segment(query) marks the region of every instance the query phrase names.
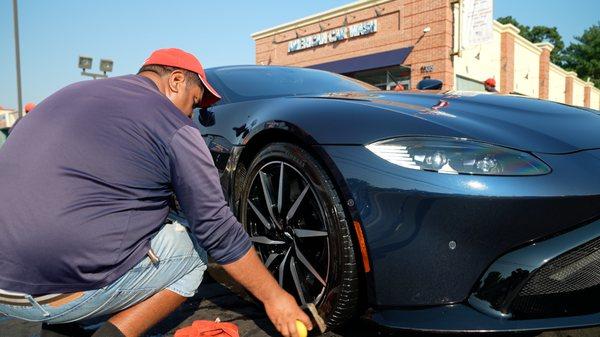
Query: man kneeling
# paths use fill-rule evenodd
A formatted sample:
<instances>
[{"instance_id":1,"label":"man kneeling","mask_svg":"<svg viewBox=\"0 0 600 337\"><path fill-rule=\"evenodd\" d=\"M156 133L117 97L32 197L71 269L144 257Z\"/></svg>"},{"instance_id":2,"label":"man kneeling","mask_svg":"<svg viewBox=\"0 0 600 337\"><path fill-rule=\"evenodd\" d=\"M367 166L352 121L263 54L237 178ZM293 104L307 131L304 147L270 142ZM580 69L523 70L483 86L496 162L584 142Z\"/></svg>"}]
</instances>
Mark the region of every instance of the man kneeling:
<instances>
[{"instance_id":1,"label":"man kneeling","mask_svg":"<svg viewBox=\"0 0 600 337\"><path fill-rule=\"evenodd\" d=\"M255 254L247 235L226 204L211 156L199 132L190 119L194 107L209 107L221 98L208 82L201 64L194 56L178 49L162 49L154 52L145 62L138 74L72 84L60 90L43 101L17 125L0 151L0 285L0 313L25 320L44 322L42 336L60 336L61 325L112 314L109 320L94 336L140 336L194 294L200 283L207 264L207 251L236 280L262 302L271 321L284 336L297 336L295 321L300 320L310 327L310 321L291 295L282 290ZM164 225L169 209L169 200L174 193L189 222L189 228L173 223Z\"/></svg>"}]
</instances>

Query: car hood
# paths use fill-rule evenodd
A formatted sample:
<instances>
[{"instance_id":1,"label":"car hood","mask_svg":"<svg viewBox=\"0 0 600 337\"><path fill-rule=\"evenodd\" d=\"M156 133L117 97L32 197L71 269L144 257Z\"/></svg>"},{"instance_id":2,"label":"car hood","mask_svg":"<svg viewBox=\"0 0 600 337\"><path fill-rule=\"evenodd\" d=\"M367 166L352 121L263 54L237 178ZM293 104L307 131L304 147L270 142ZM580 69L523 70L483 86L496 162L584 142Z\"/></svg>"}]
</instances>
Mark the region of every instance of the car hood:
<instances>
[{"instance_id":1,"label":"car hood","mask_svg":"<svg viewBox=\"0 0 600 337\"><path fill-rule=\"evenodd\" d=\"M436 126L434 130L440 127L454 131L459 136L532 152L561 154L583 150L600 148L600 116L590 110L538 99L509 95L503 95L469 92L448 92L444 94L380 92L370 92L366 93L338 93L309 96L315 98L342 100L372 108L371 111L379 110L376 118L381 119L381 109L390 114L401 114L428 121ZM389 136L402 136L402 127L398 126L398 134ZM436 135L423 130L422 135Z\"/></svg>"}]
</instances>

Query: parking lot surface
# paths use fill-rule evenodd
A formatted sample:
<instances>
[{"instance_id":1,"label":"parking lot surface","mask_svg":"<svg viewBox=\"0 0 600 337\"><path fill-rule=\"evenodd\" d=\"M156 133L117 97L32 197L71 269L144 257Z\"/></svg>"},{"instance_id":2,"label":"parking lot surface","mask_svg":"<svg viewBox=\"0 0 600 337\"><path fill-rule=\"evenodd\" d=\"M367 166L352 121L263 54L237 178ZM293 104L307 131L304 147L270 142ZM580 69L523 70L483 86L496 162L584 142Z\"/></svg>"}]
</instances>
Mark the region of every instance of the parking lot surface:
<instances>
[{"instance_id":1,"label":"parking lot surface","mask_svg":"<svg viewBox=\"0 0 600 337\"><path fill-rule=\"evenodd\" d=\"M232 322L238 325L241 337L258 337L279 336L260 307L254 303L244 299L237 295L238 290L233 287L233 291L219 283L210 279L200 287L196 296L189 300L167 319L147 333L145 337L172 337L177 329L191 324L196 320L213 320L218 318L222 321ZM20 321L0 316L0 337L40 337L40 324ZM390 336L380 331L365 321L357 320L358 321L343 329L326 333L323 337L355 337ZM600 328L587 329L551 332L542 333L539 337L600 337ZM395 337L413 337L432 336L429 334L419 334L404 332L398 332L391 335ZM98 325L87 326L90 335Z\"/></svg>"}]
</instances>

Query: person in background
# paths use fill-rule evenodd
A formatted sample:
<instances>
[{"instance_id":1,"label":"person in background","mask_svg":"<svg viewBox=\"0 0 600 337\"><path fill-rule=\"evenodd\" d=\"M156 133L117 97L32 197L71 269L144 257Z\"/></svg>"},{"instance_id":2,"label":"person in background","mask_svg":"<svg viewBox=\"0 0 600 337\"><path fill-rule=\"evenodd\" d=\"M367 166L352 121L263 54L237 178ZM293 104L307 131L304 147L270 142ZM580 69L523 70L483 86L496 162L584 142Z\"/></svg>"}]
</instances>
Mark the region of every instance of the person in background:
<instances>
[{"instance_id":1,"label":"person in background","mask_svg":"<svg viewBox=\"0 0 600 337\"><path fill-rule=\"evenodd\" d=\"M29 113L32 110L36 107L36 104L32 102L28 102L28 104L27 102L24 108L25 114Z\"/></svg>"},{"instance_id":2,"label":"person in background","mask_svg":"<svg viewBox=\"0 0 600 337\"><path fill-rule=\"evenodd\" d=\"M486 92L498 93L497 89L496 88L496 82L494 78L488 78L484 83L484 87Z\"/></svg>"}]
</instances>

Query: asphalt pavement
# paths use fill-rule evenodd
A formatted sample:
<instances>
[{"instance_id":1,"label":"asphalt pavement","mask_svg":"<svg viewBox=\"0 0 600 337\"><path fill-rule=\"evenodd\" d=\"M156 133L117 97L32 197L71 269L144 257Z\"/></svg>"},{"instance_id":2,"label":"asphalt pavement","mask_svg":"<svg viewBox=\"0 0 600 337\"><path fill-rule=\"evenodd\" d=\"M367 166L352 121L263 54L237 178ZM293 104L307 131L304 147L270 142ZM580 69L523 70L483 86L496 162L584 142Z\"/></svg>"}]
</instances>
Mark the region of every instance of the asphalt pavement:
<instances>
[{"instance_id":1,"label":"asphalt pavement","mask_svg":"<svg viewBox=\"0 0 600 337\"><path fill-rule=\"evenodd\" d=\"M239 295L240 291L231 285L225 286L211 278L201 286L196 296L189 300L164 321L147 333L145 337L172 337L177 329L190 325L196 320L214 320L218 317L221 321L232 322L238 325L241 337L266 337L278 335L261 308L251 301ZM0 337L40 337L40 324L21 321L0 316ZM343 329L327 333L322 337L358 337L391 336L379 330L364 320L358 320ZM600 327L591 329L574 330L555 332L545 332L537 337L600 337ZM391 337L413 337L432 336L429 334L417 334L405 332L396 332ZM87 327L90 334L98 327L98 322ZM217 280L220 275L216 275Z\"/></svg>"}]
</instances>

